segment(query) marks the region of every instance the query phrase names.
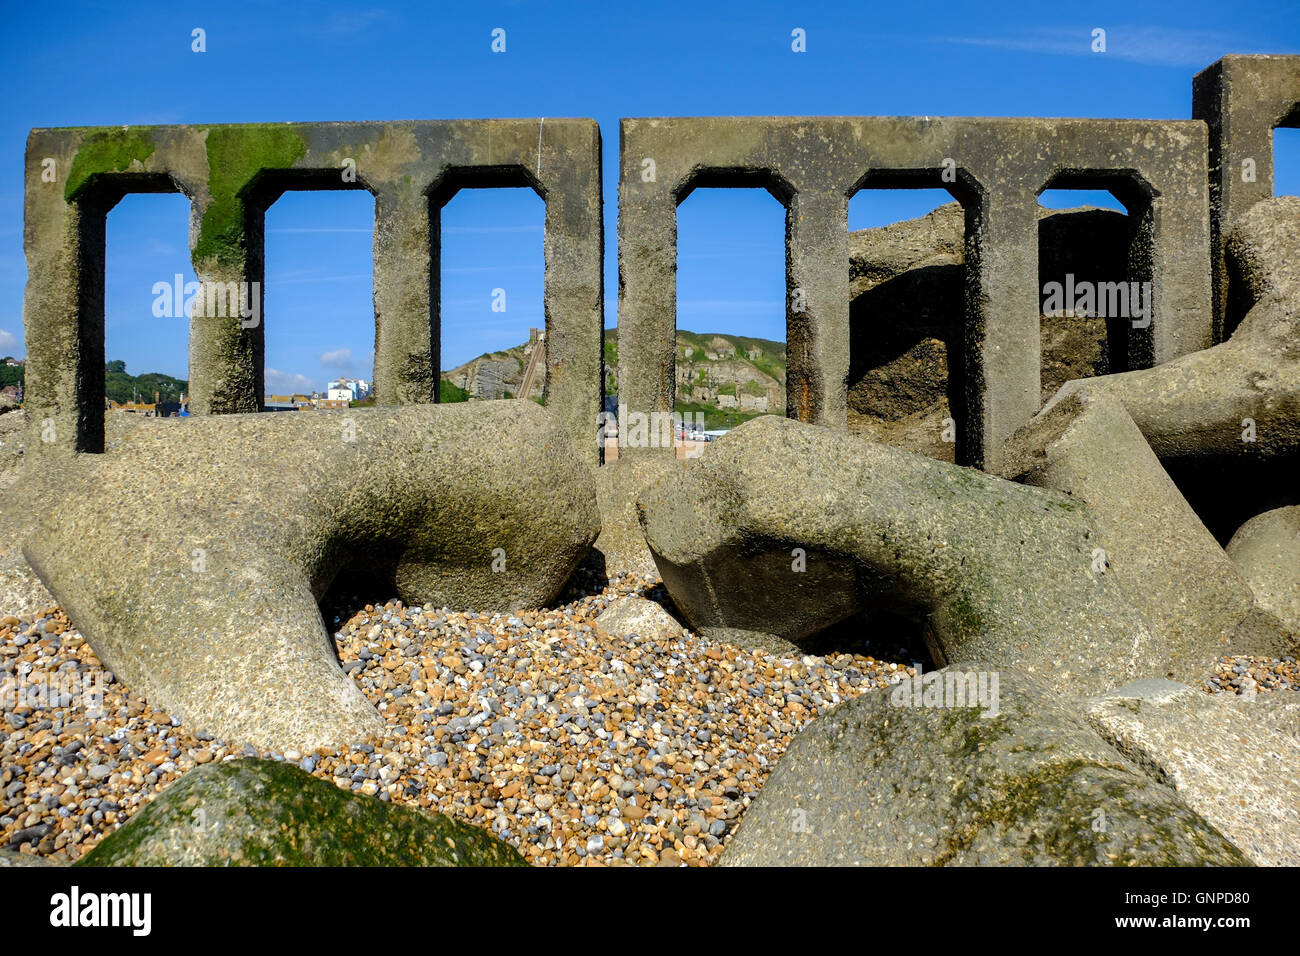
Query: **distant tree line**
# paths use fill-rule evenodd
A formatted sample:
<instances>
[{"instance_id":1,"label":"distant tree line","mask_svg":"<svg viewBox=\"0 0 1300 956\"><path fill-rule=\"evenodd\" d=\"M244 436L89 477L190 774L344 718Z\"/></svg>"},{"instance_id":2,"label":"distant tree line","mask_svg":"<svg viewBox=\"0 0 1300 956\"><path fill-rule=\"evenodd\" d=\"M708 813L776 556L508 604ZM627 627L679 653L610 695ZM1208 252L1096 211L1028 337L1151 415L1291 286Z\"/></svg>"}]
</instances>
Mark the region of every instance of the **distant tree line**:
<instances>
[{"instance_id":1,"label":"distant tree line","mask_svg":"<svg viewBox=\"0 0 1300 956\"><path fill-rule=\"evenodd\" d=\"M119 403L133 401L133 395L143 402L152 402L156 391L162 402L178 402L182 394L189 395L188 382L162 373L145 373L138 376L129 375L124 360L114 360L105 364L105 393L108 398Z\"/></svg>"},{"instance_id":2,"label":"distant tree line","mask_svg":"<svg viewBox=\"0 0 1300 956\"><path fill-rule=\"evenodd\" d=\"M24 366L20 365L12 367L4 364L9 357L0 358L0 389L12 385L24 385Z\"/></svg>"}]
</instances>

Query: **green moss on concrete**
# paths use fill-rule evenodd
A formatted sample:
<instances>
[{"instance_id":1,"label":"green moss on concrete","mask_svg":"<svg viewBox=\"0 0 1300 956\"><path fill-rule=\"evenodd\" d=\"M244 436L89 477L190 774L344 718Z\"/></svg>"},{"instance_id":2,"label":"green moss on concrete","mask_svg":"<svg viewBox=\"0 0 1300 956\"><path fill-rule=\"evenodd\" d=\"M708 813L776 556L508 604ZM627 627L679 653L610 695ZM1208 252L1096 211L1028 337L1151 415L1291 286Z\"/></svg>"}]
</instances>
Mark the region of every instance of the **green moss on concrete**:
<instances>
[{"instance_id":1,"label":"green moss on concrete","mask_svg":"<svg viewBox=\"0 0 1300 956\"><path fill-rule=\"evenodd\" d=\"M213 260L219 265L237 267L241 264L245 247L245 213L243 192L261 170L291 168L307 151L307 143L295 128L281 125L251 124L213 127L208 130L206 143L211 201L203 216L194 256L196 265L204 260Z\"/></svg>"},{"instance_id":2,"label":"green moss on concrete","mask_svg":"<svg viewBox=\"0 0 1300 956\"><path fill-rule=\"evenodd\" d=\"M949 604L946 622L954 633L966 637L974 636L983 633L988 625L985 619L967 592L963 591Z\"/></svg>"},{"instance_id":3,"label":"green moss on concrete","mask_svg":"<svg viewBox=\"0 0 1300 956\"><path fill-rule=\"evenodd\" d=\"M1153 813L1154 804L1141 802L1142 795L1109 768L1100 767L1092 760L1076 758L1046 763L1020 774L1006 774L996 781L986 780L978 791L964 786L954 791L954 802L968 802L969 818L946 839L944 850L930 862L934 866L948 865L971 848L980 834L1023 832L1034 833L1034 840L1022 847L1025 862L1033 862L1042 853L1059 865L1122 863L1126 865L1171 865L1185 862L1189 840L1200 857L1217 865L1249 865L1249 861L1210 824L1172 803L1167 813ZM1097 831L1092 828L1094 810L1101 808L1109 819L1105 830Z\"/></svg>"},{"instance_id":4,"label":"green moss on concrete","mask_svg":"<svg viewBox=\"0 0 1300 956\"><path fill-rule=\"evenodd\" d=\"M485 831L434 813L425 813L344 791L289 764L263 760L243 759L204 766L190 772L79 861L78 866L192 865L219 866L527 866L518 852Z\"/></svg>"},{"instance_id":5,"label":"green moss on concrete","mask_svg":"<svg viewBox=\"0 0 1300 956\"><path fill-rule=\"evenodd\" d=\"M108 172L122 172L130 169L135 161L143 162L155 152L155 145L145 128L134 127L125 127L93 133L83 142L74 157L65 187L65 198L71 200L92 176Z\"/></svg>"}]
</instances>

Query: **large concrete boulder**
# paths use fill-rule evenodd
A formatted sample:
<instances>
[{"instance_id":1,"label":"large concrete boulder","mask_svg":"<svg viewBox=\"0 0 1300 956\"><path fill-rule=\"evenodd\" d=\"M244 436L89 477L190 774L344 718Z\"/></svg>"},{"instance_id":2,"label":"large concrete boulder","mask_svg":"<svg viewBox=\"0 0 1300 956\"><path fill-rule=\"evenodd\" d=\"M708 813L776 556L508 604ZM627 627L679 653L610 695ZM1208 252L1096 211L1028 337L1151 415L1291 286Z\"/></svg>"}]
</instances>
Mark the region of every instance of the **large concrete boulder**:
<instances>
[{"instance_id":1,"label":"large concrete boulder","mask_svg":"<svg viewBox=\"0 0 1300 956\"><path fill-rule=\"evenodd\" d=\"M1294 772L1300 765L1300 740L1269 725L1278 717L1269 707L1232 695L1211 695L1171 681L1147 680L1108 693L1085 703L1087 720L1104 739L1157 779L1176 790L1185 803L1224 834L1256 865L1300 865L1300 784ZM1268 713L1260 720L1252 712L1256 707Z\"/></svg>"},{"instance_id":2,"label":"large concrete boulder","mask_svg":"<svg viewBox=\"0 0 1300 956\"><path fill-rule=\"evenodd\" d=\"M812 722L796 737L742 821L720 863L727 866L892 865L1244 865L1243 855L1212 825L1100 739L1041 679L975 662L967 668L925 674L844 703Z\"/></svg>"},{"instance_id":3,"label":"large concrete boulder","mask_svg":"<svg viewBox=\"0 0 1300 956\"><path fill-rule=\"evenodd\" d=\"M75 865L100 866L527 866L521 854L486 831L436 814L388 804L372 797L348 793L293 766L268 760L241 759L197 767L151 802L124 826L107 837Z\"/></svg>"},{"instance_id":4,"label":"large concrete boulder","mask_svg":"<svg viewBox=\"0 0 1300 956\"><path fill-rule=\"evenodd\" d=\"M954 433L949 420L959 418L965 392L964 350L966 279L964 260L965 214L955 201L919 218L850 234L850 367L847 399L849 428L856 434L946 461L954 461ZM1039 210L1039 283L1063 282L1068 271L1079 281L1119 281L1125 279L1129 223L1121 212L1083 207L1070 210ZM1041 317L1041 388L1044 401L1071 379L1108 374L1123 358L1123 329L1108 330L1107 319L1071 314Z\"/></svg>"},{"instance_id":5,"label":"large concrete boulder","mask_svg":"<svg viewBox=\"0 0 1300 956\"><path fill-rule=\"evenodd\" d=\"M48 503L23 552L104 663L127 685L188 724L231 740L302 750L354 741L384 726L377 713L340 669L316 603L339 573L355 566L390 573L396 594L408 603L502 611L544 604L558 593L600 531L592 477L557 420L531 402L353 409L343 413L250 414L148 422L128 433L117 448L48 470L63 491Z\"/></svg>"},{"instance_id":6,"label":"large concrete boulder","mask_svg":"<svg viewBox=\"0 0 1300 956\"><path fill-rule=\"evenodd\" d=\"M1194 682L1208 671L1214 659L1227 653L1279 655L1295 650L1297 636L1257 605L1251 587L1182 495L1121 403L1104 392L1076 392L1053 405L1017 432L1008 443L1003 465L1006 476L1040 487L1061 491L1086 507L1099 532L1094 553L1094 570L1114 575L1154 629L1162 655L1152 672Z\"/></svg>"},{"instance_id":7,"label":"large concrete boulder","mask_svg":"<svg viewBox=\"0 0 1300 956\"><path fill-rule=\"evenodd\" d=\"M1081 390L1101 390L1119 399L1160 458L1194 458L1210 456L1250 456L1268 459L1300 456L1300 198L1286 196L1258 203L1236 222L1226 242L1229 269L1239 290L1234 296L1244 317L1227 342L1148 369L1067 383L1052 400L1056 403Z\"/></svg>"},{"instance_id":8,"label":"large concrete boulder","mask_svg":"<svg viewBox=\"0 0 1300 956\"><path fill-rule=\"evenodd\" d=\"M1264 511L1243 524L1233 536L1227 547L1227 554L1253 591L1257 602L1295 632L1300 633L1300 504Z\"/></svg>"},{"instance_id":9,"label":"large concrete boulder","mask_svg":"<svg viewBox=\"0 0 1300 956\"><path fill-rule=\"evenodd\" d=\"M672 600L694 629L727 627L770 632L795 642L865 606L885 606L921 623L936 663L986 660L1040 674L1056 687L1079 693L1100 692L1166 665L1170 657L1112 575L1093 569L1099 532L1081 503L1057 492L1023 486L989 475L792 420L764 417L748 422L711 446L691 469L644 492L638 504L648 543Z\"/></svg>"}]
</instances>

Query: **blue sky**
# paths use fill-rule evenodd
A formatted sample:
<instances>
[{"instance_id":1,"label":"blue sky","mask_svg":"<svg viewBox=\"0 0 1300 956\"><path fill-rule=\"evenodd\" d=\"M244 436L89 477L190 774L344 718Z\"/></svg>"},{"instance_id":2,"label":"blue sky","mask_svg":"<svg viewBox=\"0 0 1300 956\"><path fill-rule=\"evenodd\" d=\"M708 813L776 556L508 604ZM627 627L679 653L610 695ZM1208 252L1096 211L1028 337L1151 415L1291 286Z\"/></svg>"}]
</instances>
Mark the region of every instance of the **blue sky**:
<instances>
[{"instance_id":1,"label":"blue sky","mask_svg":"<svg viewBox=\"0 0 1300 956\"><path fill-rule=\"evenodd\" d=\"M1250 2L969 4L749 3L615 5L606 3L194 4L71 3L54 15L39 4L10 5L0 45L12 87L0 105L0 151L9 158L0 181L0 354L23 354L22 152L33 126L566 116L598 119L605 141L606 325L616 324L616 196L619 117L644 115L949 115L1189 118L1192 74L1227 52L1300 53L1300 2ZM268 211L266 311L268 386L277 389L316 387L341 374L369 378L374 349L370 255L373 201L364 191L288 194ZM527 190L473 190L461 192L443 212L443 367L449 368L488 350L516 344L541 323L543 202ZM761 190L697 190L679 209L679 326L784 339L783 210ZM181 272L189 278L187 201L179 196L130 196L109 216L106 313L109 357L125 359L129 370L187 374L184 320L153 317L151 285ZM932 192L860 193L851 206L851 229L878 225L927 212L945 198ZM1300 193L1300 129L1279 132L1277 192ZM1106 29L1107 53L1090 52L1091 31ZM207 53L191 52L191 29L206 30ZM506 29L506 53L491 52L491 30ZM807 53L791 51L791 30L806 30ZM506 312L490 310L495 288L506 289Z\"/></svg>"}]
</instances>

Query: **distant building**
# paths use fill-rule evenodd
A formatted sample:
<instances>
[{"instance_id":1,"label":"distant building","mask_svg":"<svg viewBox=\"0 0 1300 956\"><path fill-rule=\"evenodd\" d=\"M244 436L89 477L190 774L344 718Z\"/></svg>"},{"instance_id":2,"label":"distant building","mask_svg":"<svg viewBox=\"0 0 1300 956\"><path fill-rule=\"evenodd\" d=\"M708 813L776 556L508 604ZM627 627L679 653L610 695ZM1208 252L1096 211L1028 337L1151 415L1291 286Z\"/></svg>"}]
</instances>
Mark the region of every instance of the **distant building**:
<instances>
[{"instance_id":1,"label":"distant building","mask_svg":"<svg viewBox=\"0 0 1300 956\"><path fill-rule=\"evenodd\" d=\"M154 402L140 402L132 401L119 403L111 399L105 398L106 410L117 410L149 417L157 417L161 418L177 416L189 418L188 397L182 393L176 402L161 402L159 393L155 392Z\"/></svg>"},{"instance_id":2,"label":"distant building","mask_svg":"<svg viewBox=\"0 0 1300 956\"><path fill-rule=\"evenodd\" d=\"M11 357L7 357L4 364L8 367L20 367L24 365L24 361L22 360Z\"/></svg>"},{"instance_id":3,"label":"distant building","mask_svg":"<svg viewBox=\"0 0 1300 956\"><path fill-rule=\"evenodd\" d=\"M269 395L265 397L264 406L265 410L295 410L312 406L314 396L298 393L286 395Z\"/></svg>"},{"instance_id":4,"label":"distant building","mask_svg":"<svg viewBox=\"0 0 1300 956\"><path fill-rule=\"evenodd\" d=\"M361 401L371 394L371 384L363 380L351 379L346 378L329 382L327 386L326 399L334 401L344 400L349 401Z\"/></svg>"}]
</instances>

